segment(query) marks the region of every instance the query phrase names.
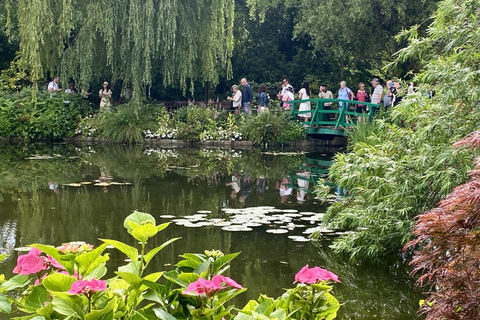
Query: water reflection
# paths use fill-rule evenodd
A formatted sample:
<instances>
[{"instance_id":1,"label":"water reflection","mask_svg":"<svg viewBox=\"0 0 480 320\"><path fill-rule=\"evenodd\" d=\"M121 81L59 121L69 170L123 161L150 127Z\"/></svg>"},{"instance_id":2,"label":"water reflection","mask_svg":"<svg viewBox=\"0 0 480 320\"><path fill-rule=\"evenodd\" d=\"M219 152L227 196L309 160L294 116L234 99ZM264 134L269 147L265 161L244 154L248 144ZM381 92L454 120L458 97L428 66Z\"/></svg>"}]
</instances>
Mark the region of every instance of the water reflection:
<instances>
[{"instance_id":1,"label":"water reflection","mask_svg":"<svg viewBox=\"0 0 480 320\"><path fill-rule=\"evenodd\" d=\"M135 209L151 213L160 223L171 220L160 216L182 217L206 210L209 219L224 219L228 217L224 209L241 209L262 206L301 211L324 212L325 208L315 202L312 192L318 177L325 177L330 158L335 150L323 150L316 154L266 154L259 151L211 150L207 149L191 150L146 149L139 146L99 146L81 147L69 145L40 145L18 146L0 146L0 193L3 198L0 202L1 250L11 256L0 271L10 275L17 258L11 248L38 242L58 245L64 242L80 240L98 244L98 238L113 238L135 245L123 230L123 219ZM340 275L342 283L335 286L335 294L344 304L339 319L414 319L419 297L412 289L413 285L408 276L408 269L395 257L381 266L349 265L345 260L331 254L327 238L318 248L310 243L294 242L284 234L270 234L265 231L271 227L264 225L257 227L251 232L227 232L216 226L193 228L173 224L155 238L150 245L158 245L171 238L181 236L181 240L168 247L155 258L152 268L170 270L183 252L202 252L206 249L218 249L228 253L242 251L241 255L232 265L230 275L250 290L239 298L239 305L264 293L275 296L292 285L294 274L306 264L322 266ZM125 263L122 254L114 251L109 262L112 267ZM305 228L294 228L286 222L283 227L290 229L288 235L301 236Z\"/></svg>"}]
</instances>

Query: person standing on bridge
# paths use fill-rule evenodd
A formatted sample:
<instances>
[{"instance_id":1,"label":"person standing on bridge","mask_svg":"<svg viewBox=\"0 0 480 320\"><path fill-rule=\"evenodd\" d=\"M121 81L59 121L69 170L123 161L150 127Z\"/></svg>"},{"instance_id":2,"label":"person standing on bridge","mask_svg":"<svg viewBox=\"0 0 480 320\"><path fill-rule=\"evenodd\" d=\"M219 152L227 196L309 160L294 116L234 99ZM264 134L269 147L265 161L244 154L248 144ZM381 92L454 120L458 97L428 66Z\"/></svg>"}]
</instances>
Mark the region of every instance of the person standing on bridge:
<instances>
[{"instance_id":1,"label":"person standing on bridge","mask_svg":"<svg viewBox=\"0 0 480 320\"><path fill-rule=\"evenodd\" d=\"M360 81L358 90L356 95L357 99L357 101L362 102L367 102L369 97L368 93L365 89L365 85L362 81L361 83ZM367 112L367 106L363 104L356 104L355 108L355 112L363 114ZM358 116L357 118L359 122L364 120L364 116Z\"/></svg>"},{"instance_id":2,"label":"person standing on bridge","mask_svg":"<svg viewBox=\"0 0 480 320\"><path fill-rule=\"evenodd\" d=\"M340 84L340 88L338 92L338 99L345 100L352 100L354 99L354 95L352 91L346 86L346 82L341 80ZM339 102L339 109L340 113L343 109L343 106L345 106L345 112L347 112L349 108L350 102ZM348 124L348 119L346 115L346 121Z\"/></svg>"},{"instance_id":3,"label":"person standing on bridge","mask_svg":"<svg viewBox=\"0 0 480 320\"><path fill-rule=\"evenodd\" d=\"M317 96L321 99L333 99L333 95L331 91L328 90L328 86L326 84L322 84L320 88L319 95ZM326 110L331 110L331 108L332 102L325 102L323 105L323 109ZM325 113L323 119L324 117L325 121L329 121L330 115L329 113Z\"/></svg>"},{"instance_id":4,"label":"person standing on bridge","mask_svg":"<svg viewBox=\"0 0 480 320\"><path fill-rule=\"evenodd\" d=\"M380 82L378 78L373 78L375 79L372 79L373 92L371 98L371 103L376 104L380 104L382 100L383 91L383 87L380 84Z\"/></svg>"},{"instance_id":5,"label":"person standing on bridge","mask_svg":"<svg viewBox=\"0 0 480 320\"><path fill-rule=\"evenodd\" d=\"M241 83L243 87L242 94L242 104L244 108L245 113L250 114L251 114L251 111L250 106L252 102L253 96L253 92L251 88L246 79L247 78L241 78Z\"/></svg>"},{"instance_id":6,"label":"person standing on bridge","mask_svg":"<svg viewBox=\"0 0 480 320\"><path fill-rule=\"evenodd\" d=\"M299 100L306 100L310 99L310 95L309 82L305 81L302 88L299 92L299 97L298 95ZM311 109L311 105L310 101L306 101L308 102L301 102L298 111L310 111ZM303 117L305 122L308 122L310 117L311 117L311 113L302 113L297 115L302 118Z\"/></svg>"}]
</instances>

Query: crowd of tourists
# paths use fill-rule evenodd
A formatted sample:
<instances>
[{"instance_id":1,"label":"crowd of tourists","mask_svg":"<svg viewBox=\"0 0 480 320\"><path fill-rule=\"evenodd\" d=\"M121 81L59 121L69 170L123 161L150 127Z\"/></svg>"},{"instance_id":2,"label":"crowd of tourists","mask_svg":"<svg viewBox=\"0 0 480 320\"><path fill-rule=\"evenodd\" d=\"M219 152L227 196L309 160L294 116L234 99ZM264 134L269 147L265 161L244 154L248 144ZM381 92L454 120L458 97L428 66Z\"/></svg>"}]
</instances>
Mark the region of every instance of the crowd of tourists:
<instances>
[{"instance_id":1,"label":"crowd of tourists","mask_svg":"<svg viewBox=\"0 0 480 320\"><path fill-rule=\"evenodd\" d=\"M319 88L318 98L327 99L355 100L354 107L355 112L360 113L366 113L370 110L367 105L362 103L371 103L385 106L386 107L395 106L401 101L403 94L400 81L396 81L388 80L384 88L378 78L373 78L371 81L372 90L368 92L365 83L360 82L355 92L347 86L346 81L341 81L339 88L335 97L326 84L322 84ZM282 110L289 110L293 107L291 101L296 100L307 100L312 99L309 82L305 81L298 93L297 99L295 100L294 89L286 77L282 82L282 86L277 95L279 102L279 108ZM252 103L254 95L251 87L245 78L241 80L243 88L242 92L237 85L232 85L233 96L229 96L227 100L232 101L232 108L236 113L243 112L250 114L252 113ZM263 84L258 87L258 103L257 112L261 113L269 110L270 95L266 91L266 86ZM310 101L306 101L299 104L298 111L304 111L298 115L307 122L311 117L311 113L307 112L312 109ZM323 104L324 110L330 110L334 101L328 101ZM344 107L348 109L350 106L350 102L338 103L340 112ZM407 94L414 93L413 83L409 83ZM363 116L358 119L362 120Z\"/></svg>"}]
</instances>

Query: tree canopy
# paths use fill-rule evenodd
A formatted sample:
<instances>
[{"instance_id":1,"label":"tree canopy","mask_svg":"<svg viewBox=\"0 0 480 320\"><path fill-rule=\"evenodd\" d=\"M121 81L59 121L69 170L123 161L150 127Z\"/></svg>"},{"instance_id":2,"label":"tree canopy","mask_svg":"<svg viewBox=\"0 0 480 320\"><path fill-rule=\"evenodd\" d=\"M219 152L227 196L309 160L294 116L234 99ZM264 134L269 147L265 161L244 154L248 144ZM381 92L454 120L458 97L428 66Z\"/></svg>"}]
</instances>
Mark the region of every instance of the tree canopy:
<instances>
[{"instance_id":1,"label":"tree canopy","mask_svg":"<svg viewBox=\"0 0 480 320\"><path fill-rule=\"evenodd\" d=\"M234 0L200 0L196 1L178 0L119 0L115 1L73 0L52 1L38 0L5 0L5 7L7 14L7 29L10 33L14 27L13 18L18 19L18 34L20 38L20 60L28 66L28 72L34 82L44 78L48 71L51 75L59 74L65 79L71 79L85 86L95 81L107 79L113 81L120 79L134 87L137 93L142 93L147 86L151 84L154 73L162 72L164 85L177 84L184 90L196 80L218 82L219 74L224 70L227 77L231 74L231 58L233 47Z\"/></svg>"}]
</instances>

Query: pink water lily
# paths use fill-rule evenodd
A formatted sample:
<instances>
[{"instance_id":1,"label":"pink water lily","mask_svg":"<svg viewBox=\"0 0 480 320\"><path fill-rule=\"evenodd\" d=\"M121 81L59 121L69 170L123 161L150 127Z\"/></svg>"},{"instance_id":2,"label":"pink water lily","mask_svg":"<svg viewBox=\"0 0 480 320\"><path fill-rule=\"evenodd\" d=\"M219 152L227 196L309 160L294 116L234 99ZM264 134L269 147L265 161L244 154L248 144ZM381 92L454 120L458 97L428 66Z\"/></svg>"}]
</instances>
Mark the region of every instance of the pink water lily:
<instances>
[{"instance_id":1,"label":"pink water lily","mask_svg":"<svg viewBox=\"0 0 480 320\"><path fill-rule=\"evenodd\" d=\"M298 282L306 284L313 284L317 282L322 281L332 280L338 282L340 282L337 275L327 270L318 267L310 268L307 263L295 276L295 280L294 283Z\"/></svg>"},{"instance_id":2,"label":"pink water lily","mask_svg":"<svg viewBox=\"0 0 480 320\"><path fill-rule=\"evenodd\" d=\"M107 285L106 281L93 279L91 281L87 280L82 280L76 281L72 284L71 288L68 292L68 293L75 294L83 294L81 293L88 295L92 294L93 292L102 291L107 289Z\"/></svg>"},{"instance_id":3,"label":"pink water lily","mask_svg":"<svg viewBox=\"0 0 480 320\"><path fill-rule=\"evenodd\" d=\"M13 273L17 273L23 275L27 275L37 273L48 268L43 257L40 257L41 251L33 247L26 255L22 255L17 258L17 266L13 269Z\"/></svg>"},{"instance_id":4,"label":"pink water lily","mask_svg":"<svg viewBox=\"0 0 480 320\"><path fill-rule=\"evenodd\" d=\"M185 290L184 294L193 292L200 295L205 295L210 297L215 295L219 290L229 287L233 287L238 289L242 289L243 287L230 278L219 275L215 275L211 281L201 278L194 282L190 283L186 290Z\"/></svg>"}]
</instances>

